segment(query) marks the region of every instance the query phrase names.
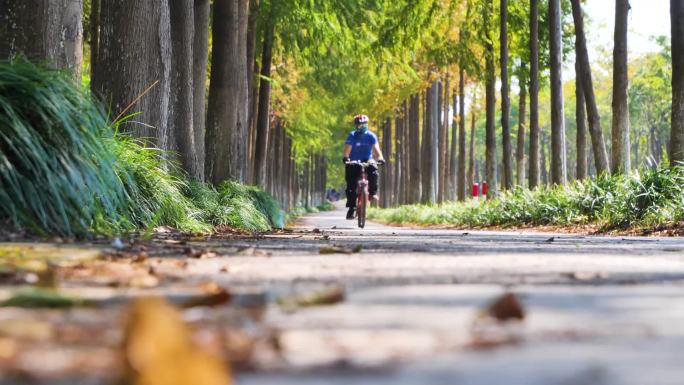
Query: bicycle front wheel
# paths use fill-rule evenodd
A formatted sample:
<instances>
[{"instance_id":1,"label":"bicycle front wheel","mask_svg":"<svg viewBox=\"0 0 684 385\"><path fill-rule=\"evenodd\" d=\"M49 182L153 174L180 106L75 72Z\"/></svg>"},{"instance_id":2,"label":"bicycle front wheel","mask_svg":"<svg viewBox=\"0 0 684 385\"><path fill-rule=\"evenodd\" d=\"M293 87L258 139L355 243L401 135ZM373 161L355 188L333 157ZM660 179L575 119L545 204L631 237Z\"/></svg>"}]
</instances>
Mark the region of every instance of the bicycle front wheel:
<instances>
[{"instance_id":1,"label":"bicycle front wheel","mask_svg":"<svg viewBox=\"0 0 684 385\"><path fill-rule=\"evenodd\" d=\"M358 228L365 228L366 210L368 202L368 195L366 191L362 191L359 197L357 206L357 210Z\"/></svg>"}]
</instances>

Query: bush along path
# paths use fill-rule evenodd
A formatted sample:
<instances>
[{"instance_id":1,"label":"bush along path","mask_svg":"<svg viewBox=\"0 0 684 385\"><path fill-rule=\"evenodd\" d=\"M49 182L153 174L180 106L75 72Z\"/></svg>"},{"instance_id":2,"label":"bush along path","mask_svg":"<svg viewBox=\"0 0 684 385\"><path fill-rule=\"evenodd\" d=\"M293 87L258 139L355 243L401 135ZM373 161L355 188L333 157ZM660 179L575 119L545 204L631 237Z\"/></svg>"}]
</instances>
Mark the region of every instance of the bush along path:
<instances>
[{"instance_id":1,"label":"bush along path","mask_svg":"<svg viewBox=\"0 0 684 385\"><path fill-rule=\"evenodd\" d=\"M671 167L660 166L627 175L607 175L574 182L568 186L542 187L531 190L520 187L500 194L497 198L485 201L473 200L466 202L448 202L436 205L409 205L386 209L374 209L369 212L370 218L380 222L401 225L476 227L554 226L563 227L589 225L601 232L616 230L650 232L668 229L678 229L684 218L684 166Z\"/></svg>"},{"instance_id":2,"label":"bush along path","mask_svg":"<svg viewBox=\"0 0 684 385\"><path fill-rule=\"evenodd\" d=\"M70 237L79 237L95 234L109 235L161 226L169 226L185 232L207 233L220 226L249 231L263 231L284 227L284 214L273 197L257 188L228 181L216 187L188 180L164 153L117 131L121 121L109 124L103 111L91 97L76 87L70 79L60 72L41 68L24 61L0 64L0 201L0 225L6 230L27 230L35 234L52 234Z\"/></svg>"}]
</instances>

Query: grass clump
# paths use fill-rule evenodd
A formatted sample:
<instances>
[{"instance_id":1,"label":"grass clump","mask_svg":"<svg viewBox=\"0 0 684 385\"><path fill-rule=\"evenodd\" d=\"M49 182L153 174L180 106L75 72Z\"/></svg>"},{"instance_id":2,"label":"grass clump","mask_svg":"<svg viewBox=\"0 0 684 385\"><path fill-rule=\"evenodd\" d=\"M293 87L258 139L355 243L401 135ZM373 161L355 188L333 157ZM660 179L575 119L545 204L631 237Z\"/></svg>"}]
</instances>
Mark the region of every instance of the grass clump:
<instances>
[{"instance_id":1,"label":"grass clump","mask_svg":"<svg viewBox=\"0 0 684 385\"><path fill-rule=\"evenodd\" d=\"M447 225L477 227L534 225L573 225L596 224L606 230L653 226L672 223L682 220L684 215L684 167L678 166L653 168L627 175L607 175L574 182L567 186L548 187L544 186L531 190L519 187L503 193L496 199L484 201L450 202L438 205L409 205L386 209L371 209L368 217L385 223L431 225Z\"/></svg>"},{"instance_id":2,"label":"grass clump","mask_svg":"<svg viewBox=\"0 0 684 385\"><path fill-rule=\"evenodd\" d=\"M187 232L208 233L216 226L227 226L252 231L263 231L284 226L284 216L277 203L271 196L255 187L245 186L235 182L226 182L217 188L188 181L163 152L146 146L144 142L116 132L118 124L110 125L102 109L67 76L59 71L41 68L21 59L13 62L0 62L0 202L0 225L6 224L15 229L29 229L35 233L80 236L96 233L112 234L165 225Z\"/></svg>"},{"instance_id":3,"label":"grass clump","mask_svg":"<svg viewBox=\"0 0 684 385\"><path fill-rule=\"evenodd\" d=\"M116 155L102 138L111 140L112 134L102 113L90 99L76 88L68 78L58 71L41 69L25 61L0 62L0 202L0 218L8 220L15 227L27 228L33 231L72 235L94 229L107 229L114 225L126 223L127 194L121 182L121 176L115 171Z\"/></svg>"}]
</instances>

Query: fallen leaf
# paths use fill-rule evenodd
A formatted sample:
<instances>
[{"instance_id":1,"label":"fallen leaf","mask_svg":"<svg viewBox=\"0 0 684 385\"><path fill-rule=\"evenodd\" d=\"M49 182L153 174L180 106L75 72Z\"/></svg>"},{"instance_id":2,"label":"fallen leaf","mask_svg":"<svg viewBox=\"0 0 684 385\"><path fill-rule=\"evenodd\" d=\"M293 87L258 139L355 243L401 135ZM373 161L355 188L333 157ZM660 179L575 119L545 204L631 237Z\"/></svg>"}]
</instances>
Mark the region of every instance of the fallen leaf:
<instances>
[{"instance_id":1,"label":"fallen leaf","mask_svg":"<svg viewBox=\"0 0 684 385\"><path fill-rule=\"evenodd\" d=\"M0 321L0 336L14 338L23 340L42 341L48 340L54 335L52 326L49 322L30 319L5 319Z\"/></svg>"},{"instance_id":2,"label":"fallen leaf","mask_svg":"<svg viewBox=\"0 0 684 385\"><path fill-rule=\"evenodd\" d=\"M360 245L358 245L351 249L350 249L338 246L328 246L324 247L319 250L319 254L351 254L360 252L364 248Z\"/></svg>"},{"instance_id":3,"label":"fallen leaf","mask_svg":"<svg viewBox=\"0 0 684 385\"><path fill-rule=\"evenodd\" d=\"M345 297L345 290L341 287L329 287L323 289L282 298L278 300L278 303L285 307L291 308L302 307L307 307L325 305L332 305L344 301Z\"/></svg>"},{"instance_id":4,"label":"fallen leaf","mask_svg":"<svg viewBox=\"0 0 684 385\"><path fill-rule=\"evenodd\" d=\"M0 303L0 307L13 307L36 308L65 308L79 306L87 306L91 304L87 301L82 299L64 295L54 290L36 288L32 288L19 291L10 298Z\"/></svg>"},{"instance_id":5,"label":"fallen leaf","mask_svg":"<svg viewBox=\"0 0 684 385\"><path fill-rule=\"evenodd\" d=\"M485 315L493 318L501 322L504 322L512 320L523 320L525 317L525 312L521 303L515 294L511 293L506 293L497 299L486 308Z\"/></svg>"},{"instance_id":6,"label":"fallen leaf","mask_svg":"<svg viewBox=\"0 0 684 385\"><path fill-rule=\"evenodd\" d=\"M160 299L142 299L134 302L128 311L124 341L125 375L123 383L134 385L232 385L229 368L225 366L219 358L197 347L192 341L192 336L179 311Z\"/></svg>"},{"instance_id":7,"label":"fallen leaf","mask_svg":"<svg viewBox=\"0 0 684 385\"><path fill-rule=\"evenodd\" d=\"M159 285L160 281L157 277L147 274L149 275L136 276L132 277L128 282L128 286L136 288L153 288Z\"/></svg>"},{"instance_id":8,"label":"fallen leaf","mask_svg":"<svg viewBox=\"0 0 684 385\"><path fill-rule=\"evenodd\" d=\"M321 233L321 230L317 228L315 228L311 231L314 233Z\"/></svg>"}]
</instances>

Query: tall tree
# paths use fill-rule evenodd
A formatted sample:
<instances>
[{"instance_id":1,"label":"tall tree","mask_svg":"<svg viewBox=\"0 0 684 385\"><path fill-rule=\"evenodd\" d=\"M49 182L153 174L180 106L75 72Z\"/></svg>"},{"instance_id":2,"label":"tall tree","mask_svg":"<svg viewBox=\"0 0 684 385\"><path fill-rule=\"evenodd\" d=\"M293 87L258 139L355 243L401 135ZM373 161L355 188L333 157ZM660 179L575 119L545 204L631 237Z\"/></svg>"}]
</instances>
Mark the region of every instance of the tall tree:
<instances>
[{"instance_id":1,"label":"tall tree","mask_svg":"<svg viewBox=\"0 0 684 385\"><path fill-rule=\"evenodd\" d=\"M195 146L193 102L194 90L193 58L194 22L194 0L169 0L172 50L171 61L171 85L168 126L171 137L170 143L171 147L178 155L179 162L183 169L194 179L202 180L203 170L197 159Z\"/></svg>"},{"instance_id":2,"label":"tall tree","mask_svg":"<svg viewBox=\"0 0 684 385\"><path fill-rule=\"evenodd\" d=\"M210 4L209 0L194 0L194 28L193 51L193 61L192 65L193 71L193 118L195 150L198 165L199 165L202 177L204 180L205 150L206 96L206 92L208 53Z\"/></svg>"},{"instance_id":3,"label":"tall tree","mask_svg":"<svg viewBox=\"0 0 684 385\"><path fill-rule=\"evenodd\" d=\"M450 165L449 158L449 154L448 135L450 118L449 113L449 100L450 82L448 78L444 82L440 106L440 112L438 116L439 129L438 146L439 156L438 177L438 202L442 202L446 199L446 194L448 193L447 184L447 177Z\"/></svg>"},{"instance_id":4,"label":"tall tree","mask_svg":"<svg viewBox=\"0 0 684 385\"><path fill-rule=\"evenodd\" d=\"M275 27L273 18L270 18L266 27L266 32L263 43L261 66L261 76L259 92L259 101L257 111L255 154L254 181L259 185L263 186L265 184L266 170L266 158L270 119L271 85L271 69Z\"/></svg>"},{"instance_id":5,"label":"tall tree","mask_svg":"<svg viewBox=\"0 0 684 385\"><path fill-rule=\"evenodd\" d=\"M485 40L486 82L486 141L485 145L486 157L486 180L488 185L487 198L493 198L497 193L497 167L495 115L496 111L496 92L495 88L496 84L494 49L491 33L492 5L488 0L485 5L484 16Z\"/></svg>"},{"instance_id":6,"label":"tall tree","mask_svg":"<svg viewBox=\"0 0 684 385\"><path fill-rule=\"evenodd\" d=\"M538 4L538 0L530 0L530 130L529 153L529 187L534 188L538 186L540 181L540 141L539 118L538 103L539 81L539 36L538 29L539 23Z\"/></svg>"},{"instance_id":7,"label":"tall tree","mask_svg":"<svg viewBox=\"0 0 684 385\"><path fill-rule=\"evenodd\" d=\"M523 186L525 182L525 137L526 115L527 84L524 75L518 76L520 89L519 94L518 121L518 128L516 152L516 158L517 184ZM524 68L525 64L521 62L521 66ZM524 73L523 69L520 73Z\"/></svg>"},{"instance_id":8,"label":"tall tree","mask_svg":"<svg viewBox=\"0 0 684 385\"><path fill-rule=\"evenodd\" d=\"M512 161L513 153L511 140L510 125L509 119L510 115L510 92L508 72L508 34L507 21L508 15L507 8L508 4L507 0L500 0L500 59L501 81L501 108L502 144L503 149L502 158L503 174L502 189L508 189L512 188L513 182L513 170Z\"/></svg>"},{"instance_id":9,"label":"tall tree","mask_svg":"<svg viewBox=\"0 0 684 385\"><path fill-rule=\"evenodd\" d=\"M206 147L205 174L208 181L217 184L228 179L244 181L247 166L246 157L248 114L246 44L248 5L248 0L215 0L213 20L213 43L207 124L206 131Z\"/></svg>"},{"instance_id":10,"label":"tall tree","mask_svg":"<svg viewBox=\"0 0 684 385\"><path fill-rule=\"evenodd\" d=\"M587 127L586 120L585 95L580 75L580 62L576 60L575 67L576 73L577 73L575 82L576 86L576 127L577 131L576 136L576 179L581 180L587 178L587 164L586 141L586 135Z\"/></svg>"},{"instance_id":11,"label":"tall tree","mask_svg":"<svg viewBox=\"0 0 684 385\"><path fill-rule=\"evenodd\" d=\"M612 111L613 115L612 124L612 135L611 168L613 173L624 173L630 170L629 118L628 97L628 65L627 61L628 57L627 49L628 15L630 9L629 0L615 0L615 20L614 39L613 62L613 90Z\"/></svg>"},{"instance_id":12,"label":"tall tree","mask_svg":"<svg viewBox=\"0 0 684 385\"><path fill-rule=\"evenodd\" d=\"M170 136L168 128L171 79L171 39L169 5L167 0L140 1L136 0L122 0L120 1L102 1L100 18L101 26L98 63L93 81L96 92L110 108L113 118L119 118L129 113L139 112L142 114L123 126L121 130L130 132L137 137L151 140L159 149L170 150Z\"/></svg>"},{"instance_id":13,"label":"tall tree","mask_svg":"<svg viewBox=\"0 0 684 385\"><path fill-rule=\"evenodd\" d=\"M90 72L91 79L94 75L98 60L99 33L100 27L100 0L91 0L90 25L90 63L91 73ZM95 91L94 90L92 81L91 83L91 90Z\"/></svg>"},{"instance_id":14,"label":"tall tree","mask_svg":"<svg viewBox=\"0 0 684 385\"><path fill-rule=\"evenodd\" d=\"M421 172L422 182L421 203L435 203L437 197L436 190L436 157L437 153L434 140L438 125L437 119L439 92L439 82L435 80L425 93L425 124L423 128L421 148L422 146L422 168Z\"/></svg>"},{"instance_id":15,"label":"tall tree","mask_svg":"<svg viewBox=\"0 0 684 385\"><path fill-rule=\"evenodd\" d=\"M476 122L477 118L476 113L474 107L471 110L471 123L470 132L469 155L468 166L467 183L470 188L476 182L476 163L475 156Z\"/></svg>"},{"instance_id":16,"label":"tall tree","mask_svg":"<svg viewBox=\"0 0 684 385\"><path fill-rule=\"evenodd\" d=\"M551 140L552 144L551 159L551 180L553 184L564 185L567 180L567 172L565 138L564 105L562 82L562 46L561 13L560 0L549 0L548 18L549 22L550 48L551 107Z\"/></svg>"},{"instance_id":17,"label":"tall tree","mask_svg":"<svg viewBox=\"0 0 684 385\"><path fill-rule=\"evenodd\" d=\"M573 17L575 27L576 41L576 53L579 64L579 75L576 75L582 80L582 87L584 94L589 126L589 132L591 137L594 162L597 174L601 174L609 170L607 153L602 131L598 109L594 92L592 76L590 65L584 28L583 15L580 0L571 0Z\"/></svg>"},{"instance_id":18,"label":"tall tree","mask_svg":"<svg viewBox=\"0 0 684 385\"><path fill-rule=\"evenodd\" d=\"M684 0L670 0L671 26L672 58L672 109L670 151L670 158L673 164L684 161Z\"/></svg>"},{"instance_id":19,"label":"tall tree","mask_svg":"<svg viewBox=\"0 0 684 385\"><path fill-rule=\"evenodd\" d=\"M462 68L459 69L459 95L458 100L459 116L458 125L459 123L458 138L458 178L456 183L458 194L458 200L464 201L465 199L467 189L466 176L466 130L465 101L465 70Z\"/></svg>"},{"instance_id":20,"label":"tall tree","mask_svg":"<svg viewBox=\"0 0 684 385\"><path fill-rule=\"evenodd\" d=\"M7 59L20 54L25 55L30 60L36 62L48 62L56 68L67 69L73 73L74 79L80 81L81 70L83 57L82 50L83 39L82 14L83 4L81 0L0 0L0 55L0 59Z\"/></svg>"},{"instance_id":21,"label":"tall tree","mask_svg":"<svg viewBox=\"0 0 684 385\"><path fill-rule=\"evenodd\" d=\"M409 131L409 140L407 144L409 148L410 171L409 176L410 195L409 203L418 203L421 199L422 193L421 189L422 185L421 180L421 168L422 164L421 160L420 141L420 108L421 104L419 94L416 94L411 97L409 114L410 118Z\"/></svg>"}]
</instances>

